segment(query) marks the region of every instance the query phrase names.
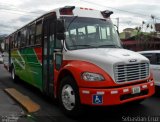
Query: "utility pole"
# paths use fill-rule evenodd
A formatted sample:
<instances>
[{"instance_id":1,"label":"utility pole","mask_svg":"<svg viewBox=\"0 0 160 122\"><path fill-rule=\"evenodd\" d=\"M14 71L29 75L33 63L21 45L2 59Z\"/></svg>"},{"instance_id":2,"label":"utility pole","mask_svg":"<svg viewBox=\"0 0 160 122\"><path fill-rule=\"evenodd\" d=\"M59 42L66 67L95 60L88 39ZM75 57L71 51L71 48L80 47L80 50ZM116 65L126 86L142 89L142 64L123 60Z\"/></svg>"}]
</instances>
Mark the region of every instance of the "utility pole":
<instances>
[{"instance_id":1,"label":"utility pole","mask_svg":"<svg viewBox=\"0 0 160 122\"><path fill-rule=\"evenodd\" d=\"M117 19L117 29L119 32L119 17L115 18Z\"/></svg>"},{"instance_id":2,"label":"utility pole","mask_svg":"<svg viewBox=\"0 0 160 122\"><path fill-rule=\"evenodd\" d=\"M155 22L156 24L155 16L153 15L151 15L152 21L153 19L153 23L154 31L153 32L157 31L155 29Z\"/></svg>"}]
</instances>

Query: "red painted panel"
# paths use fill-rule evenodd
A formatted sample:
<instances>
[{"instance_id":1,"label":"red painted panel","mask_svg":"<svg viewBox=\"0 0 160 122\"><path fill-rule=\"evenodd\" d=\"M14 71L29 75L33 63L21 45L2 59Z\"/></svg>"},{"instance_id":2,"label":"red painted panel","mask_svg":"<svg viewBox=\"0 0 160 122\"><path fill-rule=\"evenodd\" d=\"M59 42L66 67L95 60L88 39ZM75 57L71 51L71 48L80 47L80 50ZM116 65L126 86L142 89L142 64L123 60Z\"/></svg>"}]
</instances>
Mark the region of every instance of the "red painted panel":
<instances>
[{"instance_id":1,"label":"red painted panel","mask_svg":"<svg viewBox=\"0 0 160 122\"><path fill-rule=\"evenodd\" d=\"M42 47L38 47L34 48L34 50L40 63L42 63Z\"/></svg>"},{"instance_id":2,"label":"red painted panel","mask_svg":"<svg viewBox=\"0 0 160 122\"><path fill-rule=\"evenodd\" d=\"M149 97L153 95L155 92L155 88L153 84L153 86L149 85L153 83L153 81L151 82L144 83L142 84L137 85L139 86L140 86L141 90L142 91L148 89L148 93L145 95L138 96L126 99L127 100L120 100L120 97L123 95L132 94L132 88L138 86L136 85L123 87L119 88L115 88L109 89L105 88L103 89L99 89L93 88L95 89L87 88L80 88L79 90L81 103L83 104L95 106L106 106L122 104L127 102L136 100L140 99L144 99ZM103 92L104 94L102 96L102 104L93 104L93 95L98 95L97 92ZM111 91L117 91L117 93L115 94L111 94ZM124 89L128 89L129 91L125 93L123 91ZM84 94L83 91L89 91L89 93L88 94ZM147 85L147 88L142 88L143 85Z\"/></svg>"},{"instance_id":3,"label":"red painted panel","mask_svg":"<svg viewBox=\"0 0 160 122\"><path fill-rule=\"evenodd\" d=\"M121 86L126 85L133 84L133 82L127 82L122 84L118 84L114 82L110 75L102 69L94 64L84 61L74 60L69 60L71 61L67 60L69 61L63 61L62 67L61 67L60 71L55 71L54 77L55 84L58 84L56 83L59 76L59 75L63 69L70 71L75 79L79 87L95 87L93 88L98 87L96 88L101 87L108 87ZM106 80L99 82L100 81L91 82L85 81L81 78L81 74L84 72L89 72L101 74L105 79ZM152 75L151 74L150 78L146 78L143 82L147 80L148 79L152 79ZM137 80L136 83L140 83L143 81L141 80Z\"/></svg>"}]
</instances>

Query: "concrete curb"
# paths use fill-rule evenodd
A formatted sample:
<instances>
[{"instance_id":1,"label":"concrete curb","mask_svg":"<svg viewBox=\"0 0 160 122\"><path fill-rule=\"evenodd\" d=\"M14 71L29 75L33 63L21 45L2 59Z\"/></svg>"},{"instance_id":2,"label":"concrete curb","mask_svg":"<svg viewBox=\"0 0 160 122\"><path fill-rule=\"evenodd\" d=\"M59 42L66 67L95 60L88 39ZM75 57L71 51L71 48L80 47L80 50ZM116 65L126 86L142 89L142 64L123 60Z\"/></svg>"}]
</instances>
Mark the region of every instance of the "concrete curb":
<instances>
[{"instance_id":1,"label":"concrete curb","mask_svg":"<svg viewBox=\"0 0 160 122\"><path fill-rule=\"evenodd\" d=\"M15 100L25 109L28 111L26 112L32 113L38 111L40 109L40 105L39 105L33 101L27 96L24 95L15 89L13 88L8 88L4 90L7 94L8 94Z\"/></svg>"}]
</instances>

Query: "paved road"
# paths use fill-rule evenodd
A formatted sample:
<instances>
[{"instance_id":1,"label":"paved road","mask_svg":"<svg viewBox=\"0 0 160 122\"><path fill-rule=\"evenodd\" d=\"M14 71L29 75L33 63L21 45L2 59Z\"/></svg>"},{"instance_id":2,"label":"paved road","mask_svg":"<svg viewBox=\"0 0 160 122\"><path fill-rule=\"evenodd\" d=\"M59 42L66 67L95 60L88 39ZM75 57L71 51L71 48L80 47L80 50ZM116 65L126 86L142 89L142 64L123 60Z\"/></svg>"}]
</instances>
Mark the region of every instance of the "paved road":
<instances>
[{"instance_id":1,"label":"paved road","mask_svg":"<svg viewBox=\"0 0 160 122\"><path fill-rule=\"evenodd\" d=\"M25 110L21 111L21 114L25 114L21 120L20 122L71 122L93 122L91 121L98 122L107 122L114 121L118 122L121 121L130 120L128 121L135 119L143 121L145 120L148 121L150 120L155 121L160 121L160 88L156 93L155 95L141 103L140 105L133 106L129 105L125 105L113 107L93 108L89 107L85 110L85 114L84 115L80 117L75 119L67 117L59 110L58 105L54 104L54 102L48 98L44 97L40 91L22 82L18 83L13 83L11 79L10 75L3 67L3 65L0 65L0 90L4 91L2 90L5 88L14 88L16 89L25 95L29 96L30 98L41 106L41 108L38 112L30 114L31 113L26 113ZM17 111L21 110L21 107L16 103L13 104L17 106L17 110L14 111ZM0 106L0 111L4 108Z\"/></svg>"}]
</instances>

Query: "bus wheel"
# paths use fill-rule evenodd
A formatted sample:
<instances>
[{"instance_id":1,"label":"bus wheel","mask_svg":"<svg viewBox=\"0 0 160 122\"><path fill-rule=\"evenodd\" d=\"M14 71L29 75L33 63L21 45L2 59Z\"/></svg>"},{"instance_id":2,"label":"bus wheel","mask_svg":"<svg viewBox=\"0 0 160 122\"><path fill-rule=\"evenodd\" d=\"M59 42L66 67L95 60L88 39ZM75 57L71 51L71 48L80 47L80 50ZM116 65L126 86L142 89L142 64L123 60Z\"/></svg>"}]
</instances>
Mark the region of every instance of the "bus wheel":
<instances>
[{"instance_id":1,"label":"bus wheel","mask_svg":"<svg viewBox=\"0 0 160 122\"><path fill-rule=\"evenodd\" d=\"M11 76L13 81L17 83L18 80L18 76L16 76L14 67L12 67Z\"/></svg>"},{"instance_id":2,"label":"bus wheel","mask_svg":"<svg viewBox=\"0 0 160 122\"><path fill-rule=\"evenodd\" d=\"M60 85L59 98L60 105L63 112L67 115L71 116L75 116L75 117L81 114L82 112L82 108L80 102L79 93L78 88L73 78L69 76L64 78L63 78Z\"/></svg>"}]
</instances>

